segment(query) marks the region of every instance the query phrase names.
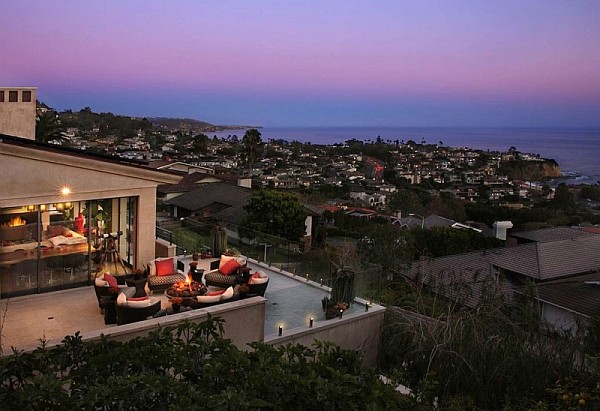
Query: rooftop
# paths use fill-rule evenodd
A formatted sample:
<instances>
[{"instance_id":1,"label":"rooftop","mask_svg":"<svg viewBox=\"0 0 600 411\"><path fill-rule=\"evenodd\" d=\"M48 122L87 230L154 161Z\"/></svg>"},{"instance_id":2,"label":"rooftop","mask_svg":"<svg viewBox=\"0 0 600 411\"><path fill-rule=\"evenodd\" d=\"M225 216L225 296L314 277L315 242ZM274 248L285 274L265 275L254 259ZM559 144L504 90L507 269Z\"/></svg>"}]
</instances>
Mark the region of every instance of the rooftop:
<instances>
[{"instance_id":1,"label":"rooftop","mask_svg":"<svg viewBox=\"0 0 600 411\"><path fill-rule=\"evenodd\" d=\"M510 235L515 238L539 243L552 242L563 240L568 240L593 235L592 233L568 227L552 227L548 228L512 233Z\"/></svg>"},{"instance_id":2,"label":"rooftop","mask_svg":"<svg viewBox=\"0 0 600 411\"><path fill-rule=\"evenodd\" d=\"M4 354L11 353L10 347L28 350L39 346L41 338L48 341L50 345L57 344L65 337L79 331L83 333L108 331L118 325L105 325L98 305L93 286L85 287L0 300L1 342ZM318 283L279 269L271 269L266 265L250 259L248 265L253 269L259 268L268 274L270 281L265 295L266 303L264 336L274 335L281 324L289 333L295 329L302 330L308 326L309 319L313 317L316 322L325 321L321 308L321 299L328 294L329 288ZM345 315L363 312L365 300L356 299ZM162 300L162 308L168 308L170 304L162 293L157 293L153 296ZM184 262L190 262L188 257ZM327 322L337 321L334 319Z\"/></svg>"},{"instance_id":3,"label":"rooftop","mask_svg":"<svg viewBox=\"0 0 600 411\"><path fill-rule=\"evenodd\" d=\"M570 311L582 314L588 317L596 318L600 317L600 304L597 303L600 301L600 273L594 273L538 284L535 289L536 297L540 300L563 308Z\"/></svg>"}]
</instances>

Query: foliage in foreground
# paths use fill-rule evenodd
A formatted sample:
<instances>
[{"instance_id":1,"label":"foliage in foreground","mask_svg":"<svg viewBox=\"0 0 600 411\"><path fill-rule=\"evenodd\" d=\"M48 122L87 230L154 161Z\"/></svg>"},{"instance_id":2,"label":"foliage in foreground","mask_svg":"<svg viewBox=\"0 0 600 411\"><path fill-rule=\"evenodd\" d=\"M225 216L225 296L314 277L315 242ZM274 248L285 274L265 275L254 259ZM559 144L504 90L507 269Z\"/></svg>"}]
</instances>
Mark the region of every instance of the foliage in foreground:
<instances>
[{"instance_id":1,"label":"foliage in foreground","mask_svg":"<svg viewBox=\"0 0 600 411\"><path fill-rule=\"evenodd\" d=\"M404 384L411 387L420 404L441 409L456 409L515 410L584 409L591 404L597 405L600 397L600 371L597 348L589 339L597 330L590 330L573 335L549 329L539 319L532 307L523 301L506 302L498 298L490 297L473 310L450 303L434 317L427 317L405 310L388 310L383 336L381 363L386 372L393 374Z\"/></svg>"},{"instance_id":2,"label":"foliage in foreground","mask_svg":"<svg viewBox=\"0 0 600 411\"><path fill-rule=\"evenodd\" d=\"M98 342L84 343L78 334L64 338L62 347L48 349L43 345L32 353L19 353L0 359L0 403L4 409L88 409L105 410L126 409L130 410L165 409L273 410L399 409L400 399L391 387L382 383L373 370L364 369L357 353L339 348L333 344L316 342L313 349L298 345L275 348L262 343L252 343L248 352L235 347L230 340L223 338L223 319L210 318L203 324L183 323L177 326L158 329L148 335L125 342L110 341L104 338Z\"/></svg>"}]
</instances>

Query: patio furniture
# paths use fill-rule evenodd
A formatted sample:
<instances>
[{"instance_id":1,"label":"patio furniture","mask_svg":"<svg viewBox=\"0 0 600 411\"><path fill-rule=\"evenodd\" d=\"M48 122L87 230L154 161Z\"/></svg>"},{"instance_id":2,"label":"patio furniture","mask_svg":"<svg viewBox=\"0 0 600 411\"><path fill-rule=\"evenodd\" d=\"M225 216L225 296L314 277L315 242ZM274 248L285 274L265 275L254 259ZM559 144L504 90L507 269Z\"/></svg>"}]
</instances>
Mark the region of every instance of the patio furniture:
<instances>
[{"instance_id":1,"label":"patio furniture","mask_svg":"<svg viewBox=\"0 0 600 411\"><path fill-rule=\"evenodd\" d=\"M246 284L248 288L248 292L243 296L245 297L260 296L264 297L269 281L268 275L262 271L258 270L251 275Z\"/></svg>"},{"instance_id":2,"label":"patio furniture","mask_svg":"<svg viewBox=\"0 0 600 411\"><path fill-rule=\"evenodd\" d=\"M268 277L265 282L258 284L247 284L249 290L248 291L243 297L248 298L246 297L260 296L264 297L269 282Z\"/></svg>"},{"instance_id":3,"label":"patio furniture","mask_svg":"<svg viewBox=\"0 0 600 411\"><path fill-rule=\"evenodd\" d=\"M141 278L127 278L126 281L127 286L132 287L134 287L136 290L134 297L142 297L147 295L145 288L147 281L147 279L143 277L139 277Z\"/></svg>"},{"instance_id":4,"label":"patio furniture","mask_svg":"<svg viewBox=\"0 0 600 411\"><path fill-rule=\"evenodd\" d=\"M117 325L122 325L145 320L161 310L161 301L157 299L151 298L140 299L133 297L127 297L124 293L120 293L115 304Z\"/></svg>"},{"instance_id":5,"label":"patio furniture","mask_svg":"<svg viewBox=\"0 0 600 411\"><path fill-rule=\"evenodd\" d=\"M241 275L241 269L247 265L247 262L245 258L241 257L228 256L222 255L220 260L211 263L211 270L203 276L206 286L213 286L221 288L226 288L244 282L244 280Z\"/></svg>"},{"instance_id":6,"label":"patio furniture","mask_svg":"<svg viewBox=\"0 0 600 411\"><path fill-rule=\"evenodd\" d=\"M104 321L105 325L112 324L117 324L116 309L116 295L113 299L113 295L108 296L104 296L100 297L100 304L103 308L104 316Z\"/></svg>"},{"instance_id":7,"label":"patio furniture","mask_svg":"<svg viewBox=\"0 0 600 411\"><path fill-rule=\"evenodd\" d=\"M213 289L201 296L197 296L195 300L194 299L189 301L189 307L193 309L205 308L208 307L227 302L236 301L240 296L234 291L234 287L231 286L225 289Z\"/></svg>"},{"instance_id":8,"label":"patio furniture","mask_svg":"<svg viewBox=\"0 0 600 411\"><path fill-rule=\"evenodd\" d=\"M198 264L198 261L193 261L189 263L189 271L188 275L191 275L192 281L201 282L202 282L203 275L205 270L203 269L199 269L197 268Z\"/></svg>"},{"instance_id":9,"label":"patio furniture","mask_svg":"<svg viewBox=\"0 0 600 411\"><path fill-rule=\"evenodd\" d=\"M127 296L134 297L136 289L133 287L129 287L124 284L119 284L120 276L113 276L117 282L116 288L117 288L116 292L111 291L111 287L110 282L104 279L105 275L110 273L105 273L95 278L94 287L100 310L104 310L106 307L106 299L103 303L102 298L105 297L109 297L113 296L113 301L116 297L112 295L119 293L120 292L124 292Z\"/></svg>"},{"instance_id":10,"label":"patio furniture","mask_svg":"<svg viewBox=\"0 0 600 411\"><path fill-rule=\"evenodd\" d=\"M149 274L147 280L149 290L152 292L159 289L167 288L177 282L186 280L186 276L184 273L184 263L178 260L174 257L167 258L158 258L150 261L148 265L149 269Z\"/></svg>"}]
</instances>

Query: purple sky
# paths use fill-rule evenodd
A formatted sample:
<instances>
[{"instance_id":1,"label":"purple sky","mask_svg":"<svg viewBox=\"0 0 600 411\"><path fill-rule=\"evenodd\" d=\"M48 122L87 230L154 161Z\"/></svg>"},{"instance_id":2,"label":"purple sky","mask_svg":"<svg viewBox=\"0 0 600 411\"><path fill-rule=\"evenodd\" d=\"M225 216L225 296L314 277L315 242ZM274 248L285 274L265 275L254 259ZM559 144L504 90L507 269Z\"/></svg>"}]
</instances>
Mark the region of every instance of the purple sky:
<instances>
[{"instance_id":1,"label":"purple sky","mask_svg":"<svg viewBox=\"0 0 600 411\"><path fill-rule=\"evenodd\" d=\"M247 124L276 126L600 126L600 1L506 0L438 1L408 0L374 1L197 1L39 1L21 0L0 5L0 86L39 86L38 98L56 109L80 109L88 105L95 111L129 115L191 117L217 124Z\"/></svg>"}]
</instances>

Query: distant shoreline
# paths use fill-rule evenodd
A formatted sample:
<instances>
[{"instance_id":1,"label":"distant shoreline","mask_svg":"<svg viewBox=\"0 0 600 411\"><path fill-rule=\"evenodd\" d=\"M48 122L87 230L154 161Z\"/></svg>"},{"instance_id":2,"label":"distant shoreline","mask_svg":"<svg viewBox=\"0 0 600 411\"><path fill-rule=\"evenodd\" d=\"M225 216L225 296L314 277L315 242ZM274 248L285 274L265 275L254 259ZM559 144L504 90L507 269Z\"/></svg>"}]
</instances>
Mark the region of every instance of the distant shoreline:
<instances>
[{"instance_id":1,"label":"distant shoreline","mask_svg":"<svg viewBox=\"0 0 600 411\"><path fill-rule=\"evenodd\" d=\"M337 127L333 126L319 127L272 127L266 126L260 129L263 141L282 139L289 142L296 141L304 143L331 145L353 139L364 141L375 141L378 135L386 142L395 140L404 141L413 140L419 144L424 140L429 144L440 144L450 147L466 147L476 150L507 152L510 147L515 147L519 152L539 154L543 158L556 160L563 172L576 174L575 176L561 179L569 183L582 180L585 184L594 184L600 180L600 164L597 160L600 156L600 127L389 127ZM228 130L215 133L218 137L228 137Z\"/></svg>"}]
</instances>

